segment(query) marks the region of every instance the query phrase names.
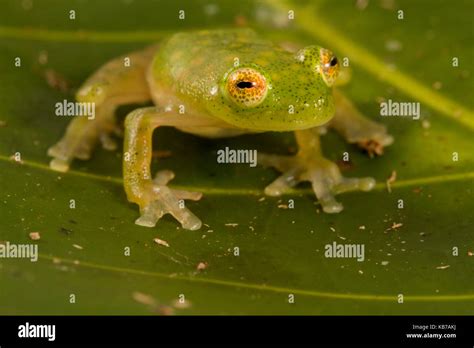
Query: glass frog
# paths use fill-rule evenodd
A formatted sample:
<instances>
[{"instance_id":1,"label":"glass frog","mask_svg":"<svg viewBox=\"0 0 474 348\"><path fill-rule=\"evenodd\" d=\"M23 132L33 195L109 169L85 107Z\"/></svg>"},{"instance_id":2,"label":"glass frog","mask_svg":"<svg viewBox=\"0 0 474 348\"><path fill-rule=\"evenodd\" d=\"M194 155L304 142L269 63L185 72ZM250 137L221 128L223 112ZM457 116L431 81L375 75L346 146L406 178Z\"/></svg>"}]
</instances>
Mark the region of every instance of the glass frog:
<instances>
[{"instance_id":1,"label":"glass frog","mask_svg":"<svg viewBox=\"0 0 474 348\"><path fill-rule=\"evenodd\" d=\"M195 230L201 228L201 220L183 205L184 200L200 200L201 193L176 190L167 185L175 174L168 170L159 171L153 178L150 169L152 154L152 133L158 127L172 127L201 137L218 138L264 132L294 132L299 151L293 156L258 153L258 164L275 168L283 174L265 188L265 195L278 196L303 181L309 181L324 212L338 214L344 207L334 198L336 194L349 190L369 191L375 186L375 180L371 178L346 178L342 176L336 164L323 157L320 147L319 130L323 127L334 128L347 142L357 144L372 153L380 154L384 146L390 145L393 140L384 127L364 117L342 93L337 87L340 62L330 50L314 45L294 51L262 38L250 29L228 29L177 33L153 46L110 61L95 72L76 93L76 101L95 103L95 118L77 117L71 121L62 139L47 151L52 158L50 167L61 172L67 171L73 158L88 160L96 144L100 142L107 150L118 147L110 135L118 130L114 114L119 105L152 101L157 106L140 108L131 112L125 119L123 168L124 186L128 200L140 206L140 216L135 223L139 225L153 227L163 215L168 213L175 217L185 229ZM131 64L123 64L126 57Z\"/></svg>"}]
</instances>

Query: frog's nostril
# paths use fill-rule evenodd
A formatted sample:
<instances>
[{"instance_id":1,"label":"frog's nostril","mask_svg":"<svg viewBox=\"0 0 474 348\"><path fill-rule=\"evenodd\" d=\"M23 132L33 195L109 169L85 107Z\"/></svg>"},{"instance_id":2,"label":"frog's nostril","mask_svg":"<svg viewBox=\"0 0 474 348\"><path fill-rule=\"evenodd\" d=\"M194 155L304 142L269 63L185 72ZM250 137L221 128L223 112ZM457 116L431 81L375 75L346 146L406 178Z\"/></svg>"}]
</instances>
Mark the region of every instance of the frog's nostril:
<instances>
[{"instance_id":1,"label":"frog's nostril","mask_svg":"<svg viewBox=\"0 0 474 348\"><path fill-rule=\"evenodd\" d=\"M330 61L330 66L334 67L335 66L337 65L338 61L337 57L334 56Z\"/></svg>"},{"instance_id":2,"label":"frog's nostril","mask_svg":"<svg viewBox=\"0 0 474 348\"><path fill-rule=\"evenodd\" d=\"M255 86L255 83L253 82L245 81L241 81L236 84L238 88L251 88Z\"/></svg>"}]
</instances>

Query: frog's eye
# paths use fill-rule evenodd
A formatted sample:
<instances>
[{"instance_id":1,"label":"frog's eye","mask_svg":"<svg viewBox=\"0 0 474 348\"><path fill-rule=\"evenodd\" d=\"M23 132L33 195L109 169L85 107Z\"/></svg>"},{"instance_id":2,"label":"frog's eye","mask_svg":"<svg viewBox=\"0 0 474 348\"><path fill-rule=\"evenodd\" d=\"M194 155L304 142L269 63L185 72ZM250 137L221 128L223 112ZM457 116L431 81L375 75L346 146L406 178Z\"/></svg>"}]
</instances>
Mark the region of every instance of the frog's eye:
<instances>
[{"instance_id":1,"label":"frog's eye","mask_svg":"<svg viewBox=\"0 0 474 348\"><path fill-rule=\"evenodd\" d=\"M320 70L321 74L324 80L328 86L332 86L336 80L339 72L339 63L337 57L330 51L326 49L322 48L320 51L320 63L321 61Z\"/></svg>"},{"instance_id":2,"label":"frog's eye","mask_svg":"<svg viewBox=\"0 0 474 348\"><path fill-rule=\"evenodd\" d=\"M247 107L254 107L260 104L265 99L268 89L267 82L264 76L253 68L239 68L228 75L226 85L226 91L233 101L238 104Z\"/></svg>"}]
</instances>

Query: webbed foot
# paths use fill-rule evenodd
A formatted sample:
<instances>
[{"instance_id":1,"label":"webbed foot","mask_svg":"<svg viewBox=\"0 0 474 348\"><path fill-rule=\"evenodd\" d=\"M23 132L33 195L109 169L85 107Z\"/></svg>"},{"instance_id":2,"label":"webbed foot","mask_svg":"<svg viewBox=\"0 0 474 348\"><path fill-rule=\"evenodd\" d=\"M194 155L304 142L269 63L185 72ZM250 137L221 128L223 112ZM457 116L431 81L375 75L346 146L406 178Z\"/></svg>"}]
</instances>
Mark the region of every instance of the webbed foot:
<instances>
[{"instance_id":1,"label":"webbed foot","mask_svg":"<svg viewBox=\"0 0 474 348\"><path fill-rule=\"evenodd\" d=\"M140 210L141 216L134 222L138 225L148 227L154 227L160 218L164 215L169 213L177 220L179 221L184 229L192 230L196 230L200 228L202 224L200 219L184 206L184 199L192 200L196 201L201 199L203 193L171 189L167 186L168 182L174 178L174 173L169 170L158 171L153 181L152 190L152 200L144 204L140 204Z\"/></svg>"},{"instance_id":2,"label":"webbed foot","mask_svg":"<svg viewBox=\"0 0 474 348\"><path fill-rule=\"evenodd\" d=\"M284 193L301 182L308 181L311 183L314 192L325 213L337 213L343 210L342 204L336 201L334 195L347 191L359 190L364 191L370 191L375 185L375 180L369 177L365 178L346 178L342 176L336 164L320 156L312 157L298 156L283 156L267 154L258 154L258 163L267 166L273 167L283 173L282 175L265 188L265 194L272 196L278 196Z\"/></svg>"}]
</instances>

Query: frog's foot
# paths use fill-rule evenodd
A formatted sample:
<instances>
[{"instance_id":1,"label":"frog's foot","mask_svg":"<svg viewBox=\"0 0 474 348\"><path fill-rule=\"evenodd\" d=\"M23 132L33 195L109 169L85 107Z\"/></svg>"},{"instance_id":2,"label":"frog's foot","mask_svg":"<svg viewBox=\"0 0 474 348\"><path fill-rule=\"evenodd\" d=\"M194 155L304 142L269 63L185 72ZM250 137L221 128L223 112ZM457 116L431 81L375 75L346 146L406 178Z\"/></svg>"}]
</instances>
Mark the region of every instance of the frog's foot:
<instances>
[{"instance_id":1,"label":"frog's foot","mask_svg":"<svg viewBox=\"0 0 474 348\"><path fill-rule=\"evenodd\" d=\"M345 138L347 142L355 144L367 151L370 156L382 154L384 147L392 144L394 140L392 136L388 134L385 126L365 117L359 112L348 98L339 90L335 88L334 95L337 107L334 117L328 124Z\"/></svg>"},{"instance_id":2,"label":"frog's foot","mask_svg":"<svg viewBox=\"0 0 474 348\"><path fill-rule=\"evenodd\" d=\"M174 173L168 170L158 171L153 181L152 190L152 199L144 204L140 204L140 211L141 215L135 222L136 224L147 227L154 227L159 219L164 215L168 213L172 215L175 219L179 221L184 229L192 230L196 230L200 228L202 224L199 218L192 213L189 209L184 206L184 199L197 201L201 199L203 193L170 189L166 184L174 178Z\"/></svg>"},{"instance_id":3,"label":"frog's foot","mask_svg":"<svg viewBox=\"0 0 474 348\"><path fill-rule=\"evenodd\" d=\"M114 121L110 121L105 124L87 120L85 118L72 121L64 137L58 142L48 149L48 155L54 158L50 162L50 167L55 170L62 172L66 172L69 168L70 164L74 158L82 160L89 160L93 151L98 141L100 142L103 148L110 151L116 150L118 146L116 141L112 138L111 133L117 134L118 129Z\"/></svg>"},{"instance_id":4,"label":"frog's foot","mask_svg":"<svg viewBox=\"0 0 474 348\"><path fill-rule=\"evenodd\" d=\"M118 143L114 136L123 137L123 130L114 122L112 122L99 131L99 138L101 145L104 150L111 151L115 151L118 147ZM91 149L89 155L89 157L91 153Z\"/></svg>"},{"instance_id":5,"label":"frog's foot","mask_svg":"<svg viewBox=\"0 0 474 348\"><path fill-rule=\"evenodd\" d=\"M337 213L343 210L342 204L336 201L334 195L347 191L359 190L364 191L370 191L375 185L375 180L372 178L346 178L342 176L336 164L320 156L310 158L301 156L282 156L267 154L258 154L258 163L267 166L273 167L283 173L281 176L265 188L265 194L272 196L278 196L289 190L301 182L307 181L311 182L313 190L322 207L323 211L327 213Z\"/></svg>"}]
</instances>

